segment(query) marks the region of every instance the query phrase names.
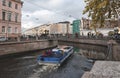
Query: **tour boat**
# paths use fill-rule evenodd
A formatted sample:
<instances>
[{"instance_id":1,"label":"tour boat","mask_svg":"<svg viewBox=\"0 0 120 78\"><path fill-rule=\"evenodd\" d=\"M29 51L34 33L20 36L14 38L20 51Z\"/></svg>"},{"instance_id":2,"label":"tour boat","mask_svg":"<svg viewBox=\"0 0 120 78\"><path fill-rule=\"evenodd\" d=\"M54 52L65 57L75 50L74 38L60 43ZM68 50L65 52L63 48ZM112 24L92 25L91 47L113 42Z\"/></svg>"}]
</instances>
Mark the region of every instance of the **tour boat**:
<instances>
[{"instance_id":1,"label":"tour boat","mask_svg":"<svg viewBox=\"0 0 120 78\"><path fill-rule=\"evenodd\" d=\"M41 65L55 65L60 66L72 53L73 55L73 47L71 46L66 46L62 47L58 47L51 50L49 50L45 52L39 56L38 56L37 60L40 66Z\"/></svg>"}]
</instances>

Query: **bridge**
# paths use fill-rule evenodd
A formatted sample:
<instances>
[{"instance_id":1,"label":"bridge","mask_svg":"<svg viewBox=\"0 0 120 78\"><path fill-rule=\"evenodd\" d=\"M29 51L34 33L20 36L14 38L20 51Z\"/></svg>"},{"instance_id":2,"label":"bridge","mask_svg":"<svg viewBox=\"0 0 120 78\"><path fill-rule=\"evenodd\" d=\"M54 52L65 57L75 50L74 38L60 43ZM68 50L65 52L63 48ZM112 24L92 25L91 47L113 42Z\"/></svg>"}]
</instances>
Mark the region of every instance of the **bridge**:
<instances>
[{"instance_id":1,"label":"bridge","mask_svg":"<svg viewBox=\"0 0 120 78\"><path fill-rule=\"evenodd\" d=\"M106 59L111 60L120 60L120 55L119 51L120 53L120 47L119 49L120 45L114 40L109 39L111 38L88 38L84 37L78 38L64 37L60 38L62 37L57 38L59 37L55 38L57 37L53 38L50 38L38 40L21 41L17 42L10 42L0 43L0 55L4 55L17 53L21 53L31 51L37 50L44 49L57 46L57 45L62 44L74 46L76 45L80 46L83 45L85 46L81 48L87 49L91 49L95 50L93 49L101 50L101 52L105 54Z\"/></svg>"},{"instance_id":2,"label":"bridge","mask_svg":"<svg viewBox=\"0 0 120 78\"><path fill-rule=\"evenodd\" d=\"M20 53L29 52L27 53L32 52L36 52L34 51L43 49L52 48L58 45L57 41L56 40L52 41L54 40L49 40L43 39L45 40L39 40L35 41L37 40L33 41L27 41L13 42L8 42L0 43L0 56L5 55L15 54Z\"/></svg>"}]
</instances>

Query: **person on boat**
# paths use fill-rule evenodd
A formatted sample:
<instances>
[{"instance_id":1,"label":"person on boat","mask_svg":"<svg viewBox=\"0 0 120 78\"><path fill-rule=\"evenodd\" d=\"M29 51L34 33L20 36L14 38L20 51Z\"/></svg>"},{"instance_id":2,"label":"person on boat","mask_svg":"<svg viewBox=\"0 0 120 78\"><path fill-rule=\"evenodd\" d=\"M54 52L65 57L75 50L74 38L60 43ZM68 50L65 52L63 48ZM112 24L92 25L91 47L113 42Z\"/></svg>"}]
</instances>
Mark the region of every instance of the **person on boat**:
<instances>
[{"instance_id":1,"label":"person on boat","mask_svg":"<svg viewBox=\"0 0 120 78\"><path fill-rule=\"evenodd\" d=\"M52 51L50 50L47 51L48 56L51 56L52 55Z\"/></svg>"},{"instance_id":2,"label":"person on boat","mask_svg":"<svg viewBox=\"0 0 120 78\"><path fill-rule=\"evenodd\" d=\"M45 51L42 55L43 57L47 56L47 53Z\"/></svg>"},{"instance_id":3,"label":"person on boat","mask_svg":"<svg viewBox=\"0 0 120 78\"><path fill-rule=\"evenodd\" d=\"M52 55L52 51L51 50L47 50L49 51L44 52L42 56L51 56Z\"/></svg>"}]
</instances>

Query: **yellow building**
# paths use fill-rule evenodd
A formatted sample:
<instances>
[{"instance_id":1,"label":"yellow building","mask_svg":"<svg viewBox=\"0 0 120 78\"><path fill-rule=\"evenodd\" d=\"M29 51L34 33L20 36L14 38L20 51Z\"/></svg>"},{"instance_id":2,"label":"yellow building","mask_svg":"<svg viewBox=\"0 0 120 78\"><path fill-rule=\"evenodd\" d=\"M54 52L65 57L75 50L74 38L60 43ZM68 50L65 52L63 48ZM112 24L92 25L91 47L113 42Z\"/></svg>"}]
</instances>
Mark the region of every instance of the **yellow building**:
<instances>
[{"instance_id":1,"label":"yellow building","mask_svg":"<svg viewBox=\"0 0 120 78\"><path fill-rule=\"evenodd\" d=\"M34 36L39 35L39 36L43 34L47 34L46 33L48 34L50 29L50 24L43 24L45 25L41 25L37 27L35 27L27 30L22 34L27 35L29 35Z\"/></svg>"},{"instance_id":2,"label":"yellow building","mask_svg":"<svg viewBox=\"0 0 120 78\"><path fill-rule=\"evenodd\" d=\"M50 34L58 34L65 35L69 33L70 34L71 34L70 27L70 22L66 21L65 22L61 22L52 24L50 27Z\"/></svg>"},{"instance_id":3,"label":"yellow building","mask_svg":"<svg viewBox=\"0 0 120 78\"><path fill-rule=\"evenodd\" d=\"M62 22L50 24L44 24L37 27L35 27L25 31L24 34L26 35L30 35L35 36L36 35L41 36L42 34L53 35L61 35L65 36L67 34L72 34L72 27L70 23L71 22L65 21L67 22Z\"/></svg>"}]
</instances>

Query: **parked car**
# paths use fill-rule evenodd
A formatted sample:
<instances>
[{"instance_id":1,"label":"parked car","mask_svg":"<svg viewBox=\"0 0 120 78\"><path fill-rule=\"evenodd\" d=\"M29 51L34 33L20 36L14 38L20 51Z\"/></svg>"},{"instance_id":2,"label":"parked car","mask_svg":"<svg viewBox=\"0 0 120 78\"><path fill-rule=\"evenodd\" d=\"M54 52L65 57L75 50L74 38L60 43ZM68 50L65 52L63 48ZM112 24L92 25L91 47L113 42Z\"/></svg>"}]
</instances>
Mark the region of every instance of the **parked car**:
<instances>
[{"instance_id":1,"label":"parked car","mask_svg":"<svg viewBox=\"0 0 120 78\"><path fill-rule=\"evenodd\" d=\"M8 40L4 37L0 37L0 41L6 41Z\"/></svg>"}]
</instances>

